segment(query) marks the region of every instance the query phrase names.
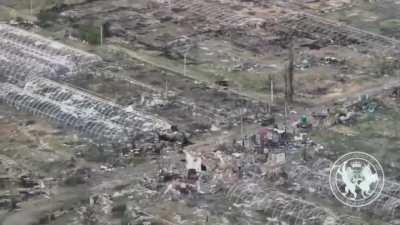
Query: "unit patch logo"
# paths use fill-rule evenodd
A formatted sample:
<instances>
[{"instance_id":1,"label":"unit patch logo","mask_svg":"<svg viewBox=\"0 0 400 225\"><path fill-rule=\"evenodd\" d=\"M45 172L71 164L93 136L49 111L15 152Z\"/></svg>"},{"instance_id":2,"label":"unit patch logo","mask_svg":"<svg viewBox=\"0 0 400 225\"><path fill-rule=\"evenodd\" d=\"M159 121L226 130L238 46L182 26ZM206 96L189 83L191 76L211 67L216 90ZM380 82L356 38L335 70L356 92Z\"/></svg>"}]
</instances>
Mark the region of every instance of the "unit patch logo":
<instances>
[{"instance_id":1,"label":"unit patch logo","mask_svg":"<svg viewBox=\"0 0 400 225\"><path fill-rule=\"evenodd\" d=\"M379 162L372 156L363 152L351 152L342 156L335 162L331 168L329 181L332 192L337 199L344 204L353 207L362 207L370 204L378 198L382 191L384 184L384 172Z\"/></svg>"}]
</instances>

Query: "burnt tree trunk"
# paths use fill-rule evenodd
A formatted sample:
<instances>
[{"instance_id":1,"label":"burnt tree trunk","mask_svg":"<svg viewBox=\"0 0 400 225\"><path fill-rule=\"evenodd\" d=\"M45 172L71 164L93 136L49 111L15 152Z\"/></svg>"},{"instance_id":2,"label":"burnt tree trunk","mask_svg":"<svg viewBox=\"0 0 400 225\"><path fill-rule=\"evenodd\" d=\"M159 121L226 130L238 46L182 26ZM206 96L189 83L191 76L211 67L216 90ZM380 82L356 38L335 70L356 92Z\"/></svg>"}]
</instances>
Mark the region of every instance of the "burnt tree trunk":
<instances>
[{"instance_id":1,"label":"burnt tree trunk","mask_svg":"<svg viewBox=\"0 0 400 225\"><path fill-rule=\"evenodd\" d=\"M288 101L288 68L285 68L284 73L283 71L284 83L284 89L285 97L285 101Z\"/></svg>"},{"instance_id":2,"label":"burnt tree trunk","mask_svg":"<svg viewBox=\"0 0 400 225\"><path fill-rule=\"evenodd\" d=\"M293 85L294 73L294 55L293 44L292 42L289 46L288 63L287 71L286 76L287 76L285 80L285 90L286 90L285 94L286 99L288 102L292 102L293 101L294 89Z\"/></svg>"}]
</instances>

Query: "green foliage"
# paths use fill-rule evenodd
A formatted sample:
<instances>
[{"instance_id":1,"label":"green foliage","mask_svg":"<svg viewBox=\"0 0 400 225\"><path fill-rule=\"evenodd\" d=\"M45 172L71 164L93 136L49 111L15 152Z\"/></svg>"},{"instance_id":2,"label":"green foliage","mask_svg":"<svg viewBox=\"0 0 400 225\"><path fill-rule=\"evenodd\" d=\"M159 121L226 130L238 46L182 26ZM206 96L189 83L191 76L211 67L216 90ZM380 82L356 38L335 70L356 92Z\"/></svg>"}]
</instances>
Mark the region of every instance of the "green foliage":
<instances>
[{"instance_id":1,"label":"green foliage","mask_svg":"<svg viewBox=\"0 0 400 225\"><path fill-rule=\"evenodd\" d=\"M118 204L114 206L113 205L112 212L113 216L117 217L118 218L123 218L125 214L125 212L127 208L126 204L125 203L122 203Z\"/></svg>"},{"instance_id":2,"label":"green foliage","mask_svg":"<svg viewBox=\"0 0 400 225\"><path fill-rule=\"evenodd\" d=\"M55 22L58 18L58 14L64 10L66 6L63 2L62 0L41 0L43 1L34 2L33 8L37 9L37 8L41 7L39 8L41 9L37 15L38 21L39 26L45 27L46 28L51 26L53 22ZM30 9L30 6L26 7Z\"/></svg>"},{"instance_id":3,"label":"green foliage","mask_svg":"<svg viewBox=\"0 0 400 225\"><path fill-rule=\"evenodd\" d=\"M385 20L381 22L380 21L379 27L380 25L380 30L385 34L389 35L393 35L395 36L400 34L400 20L398 19L388 19L390 20Z\"/></svg>"},{"instance_id":4,"label":"green foliage","mask_svg":"<svg viewBox=\"0 0 400 225\"><path fill-rule=\"evenodd\" d=\"M49 10L40 10L39 14L37 16L39 23L38 21L39 26L44 27L50 27L52 22L56 20L58 15L57 12L56 12Z\"/></svg>"},{"instance_id":5,"label":"green foliage","mask_svg":"<svg viewBox=\"0 0 400 225\"><path fill-rule=\"evenodd\" d=\"M75 186L80 184L84 184L85 182L85 180L81 177L77 175L74 175L69 177L64 181L65 185L70 186Z\"/></svg>"},{"instance_id":6,"label":"green foliage","mask_svg":"<svg viewBox=\"0 0 400 225\"><path fill-rule=\"evenodd\" d=\"M122 216L121 217L121 225L128 225L132 224L132 222L134 219L131 214L128 210L125 210Z\"/></svg>"},{"instance_id":7,"label":"green foliage","mask_svg":"<svg viewBox=\"0 0 400 225\"><path fill-rule=\"evenodd\" d=\"M86 24L79 25L79 29L78 27L79 33L79 38L86 41L90 44L95 45L99 45L101 42L101 31L100 26L96 26L87 24Z\"/></svg>"}]
</instances>

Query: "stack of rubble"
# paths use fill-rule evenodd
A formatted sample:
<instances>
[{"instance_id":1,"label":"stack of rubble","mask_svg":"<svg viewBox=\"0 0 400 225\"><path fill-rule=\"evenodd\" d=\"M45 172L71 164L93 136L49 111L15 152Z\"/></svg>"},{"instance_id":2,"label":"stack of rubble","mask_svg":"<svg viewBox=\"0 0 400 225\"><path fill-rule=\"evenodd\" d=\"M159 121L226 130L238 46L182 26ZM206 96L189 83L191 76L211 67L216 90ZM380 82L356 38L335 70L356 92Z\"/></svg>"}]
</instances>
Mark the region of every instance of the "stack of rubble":
<instances>
[{"instance_id":1,"label":"stack of rubble","mask_svg":"<svg viewBox=\"0 0 400 225\"><path fill-rule=\"evenodd\" d=\"M46 78L58 80L77 73L86 66L102 60L97 56L74 49L25 31L5 25L0 25L0 62L5 62L0 64L0 101L9 104L22 111L28 112L51 121L61 127L75 130L101 143L139 145L144 142L153 142L157 140L159 134L171 127L167 122L153 116L148 115L133 108L125 109L118 105L82 91L68 85L52 81Z\"/></svg>"}]
</instances>

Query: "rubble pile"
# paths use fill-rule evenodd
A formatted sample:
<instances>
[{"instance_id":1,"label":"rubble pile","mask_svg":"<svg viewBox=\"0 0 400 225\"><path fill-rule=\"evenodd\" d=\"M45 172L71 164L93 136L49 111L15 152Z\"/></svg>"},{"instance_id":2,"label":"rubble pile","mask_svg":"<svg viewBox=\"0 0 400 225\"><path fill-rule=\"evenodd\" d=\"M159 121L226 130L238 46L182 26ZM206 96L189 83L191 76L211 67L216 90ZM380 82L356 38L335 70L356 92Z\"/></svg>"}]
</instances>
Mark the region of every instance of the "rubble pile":
<instances>
[{"instance_id":1,"label":"rubble pile","mask_svg":"<svg viewBox=\"0 0 400 225\"><path fill-rule=\"evenodd\" d=\"M323 131L322 123L332 119L330 125L351 125L361 115L376 111L377 104L362 98L356 103L342 109L321 111L320 105L310 116L309 109L298 107L303 99L283 106L281 75L289 45L300 52L301 59L292 59L299 80L307 77L304 82L327 83L337 89L352 82L334 82L329 77L352 63L341 54L342 46L357 58L361 52L400 46L398 41L363 31L266 1L262 7L255 6L251 0L242 1L210 0L135 1L115 0L109 1L85 1L67 6L59 11L58 25L63 22L67 23L66 39L78 34L80 25L96 21L94 27L102 26L105 36L104 45L97 49L103 58L74 49L16 28L0 24L0 102L52 122L64 130L72 129L81 135L72 137L58 130L51 130L35 121L35 126L14 123L6 140L4 155L9 154L21 164L32 161L32 167L42 178L18 174L14 180L10 171L0 180L0 210L18 207L18 201L41 195L47 198L56 198L54 202L75 212L76 224L173 224L228 224L281 225L286 224L351 225L345 210L337 209L329 184L330 159L337 157L337 152L311 141L312 131ZM358 211L359 215L371 214L393 224L400 216L400 186L392 180L386 180L383 192L375 203ZM42 180L49 179L63 191L57 197ZM15 193L1 191L10 186L18 188ZM330 93L321 89L314 96L322 97ZM13 148L19 133L23 144ZM261 92L249 93L241 88L253 91L254 86ZM400 97L400 91L395 89L392 97ZM314 73L322 73L327 72L314 80ZM53 212L57 206L51 206L47 211ZM29 153L38 155L33 161ZM91 140L89 145L81 136ZM97 24L100 16L103 24ZM263 65L265 60L272 65ZM48 171L54 168L61 171Z\"/></svg>"},{"instance_id":2,"label":"rubble pile","mask_svg":"<svg viewBox=\"0 0 400 225\"><path fill-rule=\"evenodd\" d=\"M212 2L208 2L208 4L203 4L199 1L181 0L176 0L173 5L173 10L180 9L186 10L190 13L195 14L199 14L205 16L210 23L221 26L227 27L231 27L244 26L248 24L254 23L257 21L262 24L264 20L260 18L252 18L239 15L235 15L229 6L222 6L221 3Z\"/></svg>"},{"instance_id":3,"label":"rubble pile","mask_svg":"<svg viewBox=\"0 0 400 225\"><path fill-rule=\"evenodd\" d=\"M0 210L3 209L12 210L16 209L20 207L20 203L39 196L44 196L48 195L48 192L45 185L44 186L44 181L37 176L27 173L22 173L15 177L10 177L6 176L4 177L0 177Z\"/></svg>"},{"instance_id":4,"label":"rubble pile","mask_svg":"<svg viewBox=\"0 0 400 225\"><path fill-rule=\"evenodd\" d=\"M184 11L188 13L204 15L212 26L208 28L216 27L213 29L230 29L235 27L240 29L261 28L266 31L275 30L274 32L291 36L285 38L302 37L309 38L313 40L317 40L325 45L330 45L334 44L342 46L354 45L364 47L363 49L377 50L382 48L387 49L398 46L400 42L394 39L352 27L322 18L322 17L299 11L290 10L284 14L280 15L272 22L256 16L246 15L238 10L234 10L227 4L215 1L205 2L180 0L172 3L172 10ZM237 3L244 9L247 5ZM251 44L251 37L245 45ZM170 7L166 3L164 7ZM267 21L272 24L266 25ZM259 37L263 37L260 32ZM258 43L263 42L259 39Z\"/></svg>"},{"instance_id":5,"label":"rubble pile","mask_svg":"<svg viewBox=\"0 0 400 225\"><path fill-rule=\"evenodd\" d=\"M88 65L95 63L101 60L98 56L84 52L80 50L69 47L60 43L49 40L35 34L4 24L0 24L0 46L2 46L0 53L0 60L7 62L4 69L13 70L17 69L16 66L31 67L30 69L42 70L41 75L45 75L50 77L63 76L74 73ZM21 71L29 74L30 70ZM8 76L8 72L3 74ZM25 74L20 74L18 75L22 76Z\"/></svg>"},{"instance_id":6,"label":"rubble pile","mask_svg":"<svg viewBox=\"0 0 400 225\"><path fill-rule=\"evenodd\" d=\"M46 118L65 128L71 128L76 130L87 136L106 143L128 143L136 135L141 136L140 132L155 132L150 121L146 120L146 117L142 118L139 117L111 104L89 98L85 98L77 92L70 96L66 95L62 96L53 95L53 99L36 93L32 93L33 89L22 89L11 84L4 83L0 84L2 88L0 98L2 101L13 106L17 109L31 113L40 117ZM128 121L137 126L141 123L142 128L133 126L126 129L122 126ZM116 111L120 110L120 119ZM57 102L57 97L62 100ZM73 102L74 96L77 101ZM158 123L164 125L167 123ZM168 126L162 127L168 129ZM121 117L125 114L125 118ZM57 86L52 87L57 89ZM136 128L139 130L134 130Z\"/></svg>"},{"instance_id":7,"label":"rubble pile","mask_svg":"<svg viewBox=\"0 0 400 225\"><path fill-rule=\"evenodd\" d=\"M281 25L287 29L291 30L295 30L306 35L318 35L318 39L322 39L328 42L332 41L337 44L345 46L348 45L367 45L368 47L375 48L379 47L386 48L395 46L399 44L399 42L393 39L387 37L350 27L342 24L340 25L326 19L306 13L301 13L293 17L292 15L282 19Z\"/></svg>"},{"instance_id":8,"label":"rubble pile","mask_svg":"<svg viewBox=\"0 0 400 225\"><path fill-rule=\"evenodd\" d=\"M74 129L89 137L105 143L128 143L133 144L133 140L137 140L138 145L140 139L154 140L157 133L170 128L168 123L153 116L147 115L132 108L127 110L118 105L64 84L48 80L46 77L57 79L64 76L70 76L78 72L79 68L100 61L99 57L70 48L24 31L4 25L0 25L1 35L0 44L4 45L0 52L0 59L7 62L14 57L16 60L1 66L1 80L5 83L0 83L1 87L0 99L4 102L11 105L20 110L32 113L50 120L62 127Z\"/></svg>"}]
</instances>

